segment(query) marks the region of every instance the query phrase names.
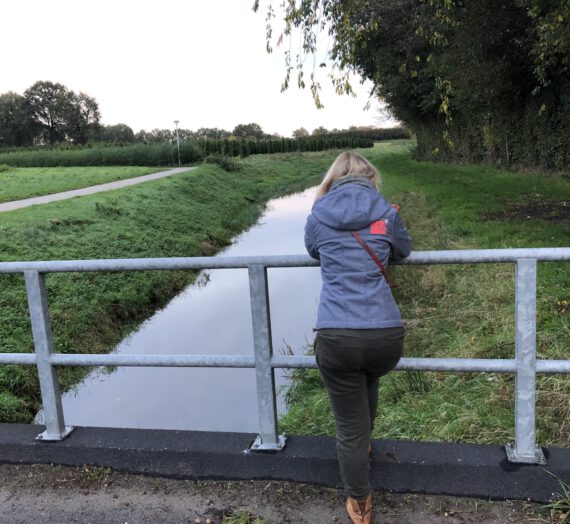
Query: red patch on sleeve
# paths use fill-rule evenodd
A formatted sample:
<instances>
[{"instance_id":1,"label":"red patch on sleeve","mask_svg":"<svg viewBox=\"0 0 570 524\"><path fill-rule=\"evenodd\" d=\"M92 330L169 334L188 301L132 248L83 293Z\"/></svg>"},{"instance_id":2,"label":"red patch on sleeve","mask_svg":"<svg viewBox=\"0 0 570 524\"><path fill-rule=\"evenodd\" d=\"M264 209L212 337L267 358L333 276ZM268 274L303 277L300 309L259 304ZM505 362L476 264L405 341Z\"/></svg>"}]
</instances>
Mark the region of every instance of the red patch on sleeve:
<instances>
[{"instance_id":1,"label":"red patch on sleeve","mask_svg":"<svg viewBox=\"0 0 570 524\"><path fill-rule=\"evenodd\" d=\"M387 233L387 228L386 223L384 220L380 220L372 223L370 227L370 232L371 234L375 234L386 235Z\"/></svg>"}]
</instances>

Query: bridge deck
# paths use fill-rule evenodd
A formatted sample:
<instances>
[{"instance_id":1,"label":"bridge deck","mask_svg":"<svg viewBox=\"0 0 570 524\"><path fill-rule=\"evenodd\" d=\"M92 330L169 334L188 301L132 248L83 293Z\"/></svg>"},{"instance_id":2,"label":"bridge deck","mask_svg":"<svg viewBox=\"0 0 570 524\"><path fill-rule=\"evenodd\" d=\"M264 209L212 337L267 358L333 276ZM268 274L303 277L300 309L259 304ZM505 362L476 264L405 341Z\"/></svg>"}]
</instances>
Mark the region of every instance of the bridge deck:
<instances>
[{"instance_id":1,"label":"bridge deck","mask_svg":"<svg viewBox=\"0 0 570 524\"><path fill-rule=\"evenodd\" d=\"M64 441L44 442L33 439L44 427L24 424L0 424L0 462L13 464L28 463L76 466L91 464L133 474L144 474L194 480L207 479L291 481L336 488L341 485L336 455L334 438L323 436L289 436L285 449L280 452L250 452L249 448L256 435L241 433L94 428L78 428ZM400 493L437 494L498 499L513 499L547 501L560 489L556 478L570 481L570 449L543 448L549 466L510 463L502 446L377 440L373 442L371 465L371 483L375 489Z\"/></svg>"}]
</instances>

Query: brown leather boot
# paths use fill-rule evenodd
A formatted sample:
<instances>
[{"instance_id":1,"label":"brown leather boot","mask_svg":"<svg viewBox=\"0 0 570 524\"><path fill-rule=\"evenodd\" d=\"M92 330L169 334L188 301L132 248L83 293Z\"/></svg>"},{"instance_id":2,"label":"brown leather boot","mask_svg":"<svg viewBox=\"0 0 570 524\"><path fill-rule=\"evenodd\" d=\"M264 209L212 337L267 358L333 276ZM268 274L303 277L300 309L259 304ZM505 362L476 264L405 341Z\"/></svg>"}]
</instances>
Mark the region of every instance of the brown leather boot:
<instances>
[{"instance_id":1,"label":"brown leather boot","mask_svg":"<svg viewBox=\"0 0 570 524\"><path fill-rule=\"evenodd\" d=\"M346 503L346 508L351 521L355 524L371 524L372 495L370 494L365 500L358 500L348 496Z\"/></svg>"}]
</instances>

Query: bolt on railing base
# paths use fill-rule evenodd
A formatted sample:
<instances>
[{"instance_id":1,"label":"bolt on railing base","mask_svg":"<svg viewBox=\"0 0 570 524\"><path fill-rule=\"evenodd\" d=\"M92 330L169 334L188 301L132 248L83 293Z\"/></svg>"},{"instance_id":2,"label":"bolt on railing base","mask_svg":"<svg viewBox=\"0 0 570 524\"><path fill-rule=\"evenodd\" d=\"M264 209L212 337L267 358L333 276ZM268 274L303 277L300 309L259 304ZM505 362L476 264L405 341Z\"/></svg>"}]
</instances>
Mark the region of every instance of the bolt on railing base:
<instances>
[{"instance_id":1,"label":"bolt on railing base","mask_svg":"<svg viewBox=\"0 0 570 524\"><path fill-rule=\"evenodd\" d=\"M278 435L278 439L277 443L263 443L261 435L258 435L249 448L244 452L269 452L282 451L286 444L287 436L286 434Z\"/></svg>"},{"instance_id":2,"label":"bolt on railing base","mask_svg":"<svg viewBox=\"0 0 570 524\"><path fill-rule=\"evenodd\" d=\"M72 426L65 426L63 432L59 433L49 433L47 430L37 435L36 440L44 441L48 442L55 441L59 441L63 440L73 432L75 428Z\"/></svg>"},{"instance_id":3,"label":"bolt on railing base","mask_svg":"<svg viewBox=\"0 0 570 524\"><path fill-rule=\"evenodd\" d=\"M505 449L507 456L508 461L512 463L528 464L545 465L547 464L546 458L541 448L536 448L533 455L527 455L517 454L513 446L509 444L505 445Z\"/></svg>"}]
</instances>

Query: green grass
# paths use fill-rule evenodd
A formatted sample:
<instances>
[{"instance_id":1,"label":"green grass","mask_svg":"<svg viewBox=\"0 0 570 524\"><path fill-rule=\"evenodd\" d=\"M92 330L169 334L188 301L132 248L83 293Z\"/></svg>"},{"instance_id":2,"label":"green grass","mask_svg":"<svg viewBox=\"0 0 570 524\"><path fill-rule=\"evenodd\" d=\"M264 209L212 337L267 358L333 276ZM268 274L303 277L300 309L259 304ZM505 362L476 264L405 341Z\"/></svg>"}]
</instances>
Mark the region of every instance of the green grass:
<instances>
[{"instance_id":1,"label":"green grass","mask_svg":"<svg viewBox=\"0 0 570 524\"><path fill-rule=\"evenodd\" d=\"M222 524L264 524L267 522L260 517L252 516L249 512L243 511L238 511L238 512L228 516L224 516L223 519Z\"/></svg>"},{"instance_id":2,"label":"green grass","mask_svg":"<svg viewBox=\"0 0 570 524\"><path fill-rule=\"evenodd\" d=\"M412 161L409 154L410 143L381 144L364 153L381 169L383 181L382 190L390 200L402 206L402 214L414 240L414 250L466 249L483 248L570 246L570 222L564 218L565 204L570 205L570 185L568 179L550 174L515 173L478 166L455 166ZM514 269L512 265L465 265L398 267L390 270L399 287L395 293L405 319L411 320L406 336L406 355L432 357L512 358L514 354ZM514 434L513 394L514 378L509 375L396 372L381 380L379 414L374 433L376 437L435 441L501 443L512 441ZM564 302L570 299L570 268L568 264L544 263L539 265L538 290L538 358L567 359L570 336L570 314ZM293 374L298 379L289 394L290 409L280 428L289 433L334 433L334 424L327 398L316 371L298 371ZM570 380L557 376L539 376L537 388L537 439L541 445L570 445L567 428L570 423Z\"/></svg>"},{"instance_id":3,"label":"green grass","mask_svg":"<svg viewBox=\"0 0 570 524\"><path fill-rule=\"evenodd\" d=\"M0 224L0 260L6 261L188 256L212 255L231 242L232 237L255 222L268 199L303 189L317 183L337 153L320 153L261 156L242 161L242 170L231 174L213 165L202 165L194 171L119 190L3 213ZM123 273L76 273L47 275L46 280L56 351L85 353L108 352L124 336L195 279L194 273L182 271L150 271ZM0 352L33 352L23 279L22 275L0 275ZM29 421L39 405L39 389L34 368L22 366L0 366L0 421ZM60 378L64 389L76 382L85 370L68 368L61 370Z\"/></svg>"},{"instance_id":4,"label":"green grass","mask_svg":"<svg viewBox=\"0 0 570 524\"><path fill-rule=\"evenodd\" d=\"M135 177L164 170L166 168L146 167L68 167L46 168L13 168L5 165L5 169L0 170L0 203L5 202L50 194Z\"/></svg>"}]
</instances>

